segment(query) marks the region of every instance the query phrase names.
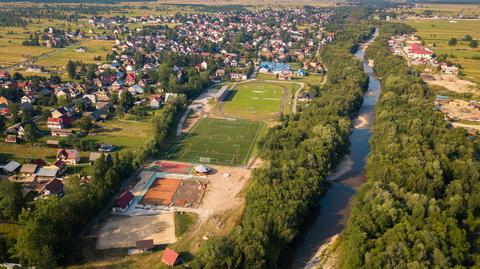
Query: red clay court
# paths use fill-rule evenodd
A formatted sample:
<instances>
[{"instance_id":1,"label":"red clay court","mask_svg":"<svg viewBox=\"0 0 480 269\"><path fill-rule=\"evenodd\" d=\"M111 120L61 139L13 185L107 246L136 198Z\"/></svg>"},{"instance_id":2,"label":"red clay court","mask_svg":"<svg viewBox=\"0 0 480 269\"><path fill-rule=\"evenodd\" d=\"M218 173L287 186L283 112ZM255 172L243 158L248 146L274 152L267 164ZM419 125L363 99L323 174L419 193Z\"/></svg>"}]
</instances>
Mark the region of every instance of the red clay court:
<instances>
[{"instance_id":1,"label":"red clay court","mask_svg":"<svg viewBox=\"0 0 480 269\"><path fill-rule=\"evenodd\" d=\"M142 199L141 204L147 204L168 206L172 201L174 195L181 182L181 179L161 178L157 178L152 184Z\"/></svg>"},{"instance_id":2,"label":"red clay court","mask_svg":"<svg viewBox=\"0 0 480 269\"><path fill-rule=\"evenodd\" d=\"M145 165L145 169L152 170L159 172L188 175L192 172L193 168L193 165L180 163L176 163L160 161L157 161L150 164Z\"/></svg>"}]
</instances>

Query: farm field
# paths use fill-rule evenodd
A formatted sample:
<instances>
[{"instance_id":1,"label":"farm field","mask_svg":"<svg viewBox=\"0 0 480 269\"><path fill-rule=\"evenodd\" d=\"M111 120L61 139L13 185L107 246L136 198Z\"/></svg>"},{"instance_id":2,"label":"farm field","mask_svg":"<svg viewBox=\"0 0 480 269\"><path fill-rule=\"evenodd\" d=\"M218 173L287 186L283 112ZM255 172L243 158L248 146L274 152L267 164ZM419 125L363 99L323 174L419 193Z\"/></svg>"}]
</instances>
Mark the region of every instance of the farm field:
<instances>
[{"instance_id":1,"label":"farm field","mask_svg":"<svg viewBox=\"0 0 480 269\"><path fill-rule=\"evenodd\" d=\"M6 67L20 62L28 59L32 57L37 57L45 53L50 52L54 50L53 48L39 47L25 46L21 44L29 35L29 33L39 29L39 27L2 27L0 30L0 55L3 57L0 57L0 67Z\"/></svg>"},{"instance_id":2,"label":"farm field","mask_svg":"<svg viewBox=\"0 0 480 269\"><path fill-rule=\"evenodd\" d=\"M265 124L260 122L237 120L227 120L223 119L203 118L193 128L172 150L167 157L172 159L196 163L200 162L233 165L244 165L248 162L262 128L265 128Z\"/></svg>"},{"instance_id":3,"label":"farm field","mask_svg":"<svg viewBox=\"0 0 480 269\"><path fill-rule=\"evenodd\" d=\"M24 27L2 27L0 30L0 55L2 56L0 59L0 68L4 68L36 57L40 57L44 54L53 52L59 48L51 48L36 46L25 46L21 43L26 40L29 36L31 34L38 31L42 31L46 28L51 27L56 27L62 29L78 29L82 31L87 31L93 28L82 23L78 22L75 23L62 21L54 19L38 19L33 23L31 23ZM106 47L110 49L111 45ZM78 43L73 46L80 44Z\"/></svg>"},{"instance_id":4,"label":"farm field","mask_svg":"<svg viewBox=\"0 0 480 269\"><path fill-rule=\"evenodd\" d=\"M220 108L224 116L228 117L252 120L268 120L276 117L286 110L286 107L290 105L291 97L297 86L297 84L283 83L251 82L245 83L237 84L228 99L224 101Z\"/></svg>"},{"instance_id":5,"label":"farm field","mask_svg":"<svg viewBox=\"0 0 480 269\"><path fill-rule=\"evenodd\" d=\"M100 63L104 61L107 53L111 51L111 48L114 43L113 41L101 40L86 40L79 42L62 49L60 49L37 61L35 64L45 66L49 70L65 70L66 65L69 60L76 61L81 61L85 63ZM76 52L75 49L81 46L87 47L87 52ZM101 56L101 61L94 61L93 57Z\"/></svg>"},{"instance_id":6,"label":"farm field","mask_svg":"<svg viewBox=\"0 0 480 269\"><path fill-rule=\"evenodd\" d=\"M407 20L406 23L416 28L418 32L417 33L425 42L426 45L434 50L437 55L441 55L446 54L449 61L459 64L463 67L466 78L475 82L480 82L480 60L475 60L471 57L480 56L480 48L473 48L469 47L469 42L461 40L466 35L470 35L473 39L480 40L480 21L476 20L463 21L459 21L456 23L451 23L446 20ZM454 46L449 46L448 41L453 37L458 39L458 44Z\"/></svg>"},{"instance_id":7,"label":"farm field","mask_svg":"<svg viewBox=\"0 0 480 269\"><path fill-rule=\"evenodd\" d=\"M414 12L415 14L430 13L435 16L453 16L451 17L457 16L461 14L468 16L480 16L480 6L472 4L444 4L434 3L432 4L422 4L421 7L416 8L408 10L410 12Z\"/></svg>"}]
</instances>

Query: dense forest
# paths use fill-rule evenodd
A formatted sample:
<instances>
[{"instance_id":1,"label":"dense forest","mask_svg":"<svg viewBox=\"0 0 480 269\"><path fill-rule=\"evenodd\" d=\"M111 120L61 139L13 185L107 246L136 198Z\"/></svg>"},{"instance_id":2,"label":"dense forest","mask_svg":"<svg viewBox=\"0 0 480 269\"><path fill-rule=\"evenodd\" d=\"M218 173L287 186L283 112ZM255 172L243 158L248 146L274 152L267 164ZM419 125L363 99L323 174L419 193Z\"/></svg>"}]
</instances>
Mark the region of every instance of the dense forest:
<instances>
[{"instance_id":1,"label":"dense forest","mask_svg":"<svg viewBox=\"0 0 480 269\"><path fill-rule=\"evenodd\" d=\"M19 27L23 27L27 25L27 21L26 21L23 19L10 12L4 11L0 11L0 26L8 27L10 26Z\"/></svg>"},{"instance_id":2,"label":"dense forest","mask_svg":"<svg viewBox=\"0 0 480 269\"><path fill-rule=\"evenodd\" d=\"M259 143L261 158L269 164L254 170L251 185L246 194L245 210L239 227L226 237L208 239L191 267L199 268L277 268L280 255L285 251L291 241L298 235L300 227L312 208L318 204L319 198L327 188L325 177L348 150L349 143L348 137L352 129L352 118L361 105L364 91L368 83L368 78L364 73L360 63L352 55L358 41L372 32L372 27L360 24L336 24L337 40L328 46L323 53L323 60L329 71L327 84L319 92L319 96L300 114L283 118L279 126L271 128L266 135Z\"/></svg>"},{"instance_id":3,"label":"dense forest","mask_svg":"<svg viewBox=\"0 0 480 269\"><path fill-rule=\"evenodd\" d=\"M402 24L384 24L376 41L367 49L367 58L375 60L375 70L382 82L382 93L376 107L376 116L373 126L373 135L371 139L371 151L367 164L367 182L361 187L354 200L351 216L342 238L341 249L342 256L341 261L343 268L455 268L479 266L480 198L480 167L477 142L470 140L464 129L454 129L445 122L442 114L434 110L432 102L433 95L417 73L408 67L403 58L391 54L387 48L387 41L391 35L410 32L414 29Z\"/></svg>"}]
</instances>

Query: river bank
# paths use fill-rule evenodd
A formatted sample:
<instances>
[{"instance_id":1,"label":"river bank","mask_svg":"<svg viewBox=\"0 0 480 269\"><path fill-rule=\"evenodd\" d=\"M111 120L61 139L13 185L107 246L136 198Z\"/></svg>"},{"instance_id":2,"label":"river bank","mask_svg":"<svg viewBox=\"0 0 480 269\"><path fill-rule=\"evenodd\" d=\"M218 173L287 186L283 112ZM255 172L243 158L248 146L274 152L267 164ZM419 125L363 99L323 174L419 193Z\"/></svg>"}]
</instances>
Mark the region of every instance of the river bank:
<instances>
[{"instance_id":1,"label":"river bank","mask_svg":"<svg viewBox=\"0 0 480 269\"><path fill-rule=\"evenodd\" d=\"M375 105L380 93L380 81L376 78L372 67L364 56L365 51L369 44L374 41L378 34L378 28L368 41L360 45L354 56L363 62L363 68L365 72L369 77L369 82L368 89L364 96L364 100L357 117L354 120L354 128L350 137L350 152L338 166L335 172L327 178L332 184L326 194L321 198L319 212L311 225L307 228L303 234L301 242L297 248L290 268L295 269L324 267L325 268L334 268L336 258L325 261L326 257L331 257L331 255L335 255L335 251L331 249L337 240L339 235L346 225L350 211L350 200L364 180L364 171L366 159L370 151L369 142L371 134L370 130L374 115Z\"/></svg>"}]
</instances>

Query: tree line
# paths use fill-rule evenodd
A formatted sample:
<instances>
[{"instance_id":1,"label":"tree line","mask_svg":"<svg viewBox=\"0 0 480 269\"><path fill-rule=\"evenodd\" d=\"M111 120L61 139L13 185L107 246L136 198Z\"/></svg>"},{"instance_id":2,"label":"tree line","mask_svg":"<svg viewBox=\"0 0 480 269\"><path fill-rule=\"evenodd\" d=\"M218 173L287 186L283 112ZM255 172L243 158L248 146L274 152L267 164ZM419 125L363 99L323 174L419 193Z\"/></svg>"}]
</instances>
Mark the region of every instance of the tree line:
<instances>
[{"instance_id":1,"label":"tree line","mask_svg":"<svg viewBox=\"0 0 480 269\"><path fill-rule=\"evenodd\" d=\"M193 261L192 268L277 268L280 256L286 251L289 243L299 234L299 230L311 208L317 205L320 197L327 188L326 176L348 150L349 142L348 138L352 128L352 118L361 106L363 94L368 84L368 78L364 73L360 62L353 57L354 44L366 33L371 33L371 28L366 25L343 24L337 32L337 40L329 45L323 53L323 60L329 71L328 80L323 89L317 89L319 94L301 114L283 116L280 126L271 128L263 139L259 142L260 156L268 165L255 169L252 174L251 183L246 194L245 209L239 226L227 236L209 239L202 247L197 258Z\"/></svg>"},{"instance_id":2,"label":"tree line","mask_svg":"<svg viewBox=\"0 0 480 269\"><path fill-rule=\"evenodd\" d=\"M379 37L368 49L366 55L375 62L375 71L381 77L382 93L376 107L376 116L373 126L373 134L370 141L371 149L366 168L367 181L355 196L349 221L341 241L341 268L453 268L476 267L479 263L479 248L480 170L478 141L472 141L463 129L455 129L445 122L443 115L434 109L432 102L433 95L417 73L407 66L404 59L389 52L387 42L390 36L414 31L408 25L387 23L382 25Z\"/></svg>"}]
</instances>

